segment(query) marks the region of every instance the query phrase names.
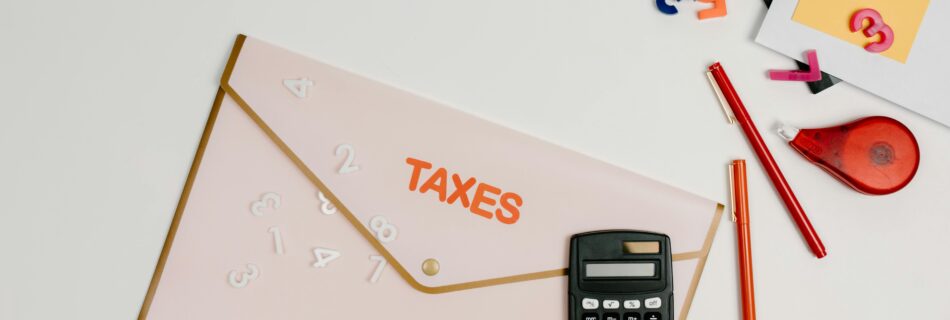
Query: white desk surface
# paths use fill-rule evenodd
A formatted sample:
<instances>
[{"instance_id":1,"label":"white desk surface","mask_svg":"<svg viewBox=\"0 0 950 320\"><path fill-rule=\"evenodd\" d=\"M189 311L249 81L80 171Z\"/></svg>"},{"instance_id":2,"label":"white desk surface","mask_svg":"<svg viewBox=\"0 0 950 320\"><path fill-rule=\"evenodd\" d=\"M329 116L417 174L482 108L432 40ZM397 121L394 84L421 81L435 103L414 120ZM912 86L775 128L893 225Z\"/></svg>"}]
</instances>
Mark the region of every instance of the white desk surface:
<instances>
[{"instance_id":1,"label":"white desk surface","mask_svg":"<svg viewBox=\"0 0 950 320\"><path fill-rule=\"evenodd\" d=\"M442 101L500 123L608 161L724 203L728 200L726 165L733 158L749 158L757 307L760 319L950 319L948 253L950 235L950 129L844 83L815 96L802 84L766 80L767 68L794 68L793 61L752 42L766 8L758 0L730 0L726 19L699 22L685 0L678 16L661 15L650 0L451 1L439 0L259 1L166 1L146 3L95 0L91 1L0 1L0 287L0 319L134 319L145 294L214 95L218 80L236 33L246 33ZM922 162L915 180L901 192L880 198L858 194L804 160L770 131L779 120L806 128L831 125L870 115L886 115L901 120L914 131L922 148ZM829 257L817 261L808 250L739 130L726 124L703 72L716 58L722 61L829 250ZM738 319L735 227L726 219L720 228L690 316L694 319Z\"/></svg>"}]
</instances>

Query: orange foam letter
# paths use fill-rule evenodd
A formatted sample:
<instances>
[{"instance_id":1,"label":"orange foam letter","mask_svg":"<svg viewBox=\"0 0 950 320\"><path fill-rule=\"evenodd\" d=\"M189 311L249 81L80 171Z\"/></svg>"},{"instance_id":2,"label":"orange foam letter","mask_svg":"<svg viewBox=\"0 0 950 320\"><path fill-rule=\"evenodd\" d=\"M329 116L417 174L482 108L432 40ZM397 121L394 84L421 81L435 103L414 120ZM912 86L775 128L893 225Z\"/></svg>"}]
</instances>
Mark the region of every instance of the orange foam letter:
<instances>
[{"instance_id":1,"label":"orange foam letter","mask_svg":"<svg viewBox=\"0 0 950 320\"><path fill-rule=\"evenodd\" d=\"M510 213L510 216L505 216L501 209L496 209L495 213L496 213L495 217L501 222L505 224L512 224L518 221L520 217L520 213L519 208L523 203L522 199L517 193L507 192L502 195L500 199L500 203L503 208ZM513 201L515 203L513 205L509 200Z\"/></svg>"},{"instance_id":2,"label":"orange foam letter","mask_svg":"<svg viewBox=\"0 0 950 320\"><path fill-rule=\"evenodd\" d=\"M431 169L431 163L409 157L406 158L406 163L412 165L413 169L409 185L409 191L415 191L417 185L421 170L424 169Z\"/></svg>"},{"instance_id":3,"label":"orange foam letter","mask_svg":"<svg viewBox=\"0 0 950 320\"><path fill-rule=\"evenodd\" d=\"M470 178L462 184L461 177L457 174L453 174L452 179L456 189L448 198L447 201L448 204L453 204L455 201L460 199L463 207L468 208L470 205L469 198L466 192L475 184L476 180L475 178Z\"/></svg>"},{"instance_id":4,"label":"orange foam letter","mask_svg":"<svg viewBox=\"0 0 950 320\"><path fill-rule=\"evenodd\" d=\"M480 206L483 203L493 206L496 204L496 200L493 198L486 197L485 194L486 193L497 195L502 191L498 188L484 183L480 183L476 190L471 207L469 208L472 213L479 215L488 219L492 219L492 212L480 208Z\"/></svg>"},{"instance_id":5,"label":"orange foam letter","mask_svg":"<svg viewBox=\"0 0 950 320\"><path fill-rule=\"evenodd\" d=\"M429 178L420 188L420 192L424 193L431 189L436 190L439 194L439 200L443 202L445 201L447 192L446 187L446 180L447 174L445 168L439 168Z\"/></svg>"}]
</instances>

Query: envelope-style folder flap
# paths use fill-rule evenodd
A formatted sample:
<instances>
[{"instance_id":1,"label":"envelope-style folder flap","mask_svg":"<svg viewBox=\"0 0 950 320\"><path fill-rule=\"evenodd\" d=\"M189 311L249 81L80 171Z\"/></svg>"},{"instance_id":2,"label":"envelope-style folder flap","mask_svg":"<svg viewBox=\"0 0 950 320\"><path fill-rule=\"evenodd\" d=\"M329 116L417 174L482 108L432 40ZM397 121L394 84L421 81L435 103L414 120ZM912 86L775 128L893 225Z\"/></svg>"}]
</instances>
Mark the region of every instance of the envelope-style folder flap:
<instances>
[{"instance_id":1,"label":"envelope-style folder flap","mask_svg":"<svg viewBox=\"0 0 950 320\"><path fill-rule=\"evenodd\" d=\"M223 77L222 86L319 189L324 197L386 258L412 286L425 292L436 293L562 275L568 263L568 241L571 234L602 229L637 229L669 234L675 261L698 259L696 270L701 270L721 214L722 205L692 194L393 87L254 39L240 36ZM675 279L679 282L695 285L695 279Z\"/></svg>"}]
</instances>

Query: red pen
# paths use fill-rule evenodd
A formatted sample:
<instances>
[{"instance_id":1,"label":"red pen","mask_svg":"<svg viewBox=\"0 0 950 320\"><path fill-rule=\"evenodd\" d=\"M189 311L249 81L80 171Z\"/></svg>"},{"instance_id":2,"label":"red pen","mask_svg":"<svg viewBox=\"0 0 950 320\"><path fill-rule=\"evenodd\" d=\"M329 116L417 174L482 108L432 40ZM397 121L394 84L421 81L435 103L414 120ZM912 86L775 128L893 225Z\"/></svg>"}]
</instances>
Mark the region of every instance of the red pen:
<instances>
[{"instance_id":1,"label":"red pen","mask_svg":"<svg viewBox=\"0 0 950 320\"><path fill-rule=\"evenodd\" d=\"M776 190L779 194L805 240L816 257L821 258L827 255L826 249L786 180L759 133L720 63L716 62L708 67L707 73L730 123L738 122ZM729 117L725 107L727 103L734 117Z\"/></svg>"},{"instance_id":2,"label":"red pen","mask_svg":"<svg viewBox=\"0 0 950 320\"><path fill-rule=\"evenodd\" d=\"M736 224L738 249L738 258L742 306L743 320L755 320L756 318L754 295L754 288L750 222L749 220L748 189L746 175L746 164L745 160L734 160L730 166L730 180L732 187L732 200L733 220Z\"/></svg>"}]
</instances>

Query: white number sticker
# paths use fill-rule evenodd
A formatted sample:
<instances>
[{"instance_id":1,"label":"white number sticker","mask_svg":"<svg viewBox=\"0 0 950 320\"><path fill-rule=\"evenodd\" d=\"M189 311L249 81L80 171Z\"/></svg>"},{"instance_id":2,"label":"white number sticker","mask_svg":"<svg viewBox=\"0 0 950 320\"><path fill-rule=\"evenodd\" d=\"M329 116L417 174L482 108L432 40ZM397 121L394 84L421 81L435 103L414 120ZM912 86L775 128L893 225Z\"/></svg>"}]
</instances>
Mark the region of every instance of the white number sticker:
<instances>
[{"instance_id":1,"label":"white number sticker","mask_svg":"<svg viewBox=\"0 0 950 320\"><path fill-rule=\"evenodd\" d=\"M387 260L383 256L375 255L371 255L368 259L375 261L379 261L369 281L371 283L377 283L383 271L387 265Z\"/></svg>"},{"instance_id":2,"label":"white number sticker","mask_svg":"<svg viewBox=\"0 0 950 320\"><path fill-rule=\"evenodd\" d=\"M376 216L370 220L369 224L369 228L374 231L378 240L385 243L391 242L397 238L398 232L397 228L393 225L383 216Z\"/></svg>"},{"instance_id":3,"label":"white number sticker","mask_svg":"<svg viewBox=\"0 0 950 320\"><path fill-rule=\"evenodd\" d=\"M246 269L249 271L242 272L233 270L229 272L228 277L228 281L231 286L235 288L245 288L250 281L258 278L260 274L260 270L256 265L252 264L246 264Z\"/></svg>"},{"instance_id":4,"label":"white number sticker","mask_svg":"<svg viewBox=\"0 0 950 320\"><path fill-rule=\"evenodd\" d=\"M324 248L319 248L319 247L312 250L316 260L312 265L317 268L323 268L327 266L330 262L340 257L341 253L335 250Z\"/></svg>"},{"instance_id":5,"label":"white number sticker","mask_svg":"<svg viewBox=\"0 0 950 320\"><path fill-rule=\"evenodd\" d=\"M278 194L273 192L269 192L262 195L260 200L255 201L251 203L250 211L253 215L258 216L262 216L265 214L261 210L265 208L271 208L276 209L280 208L281 204L281 196Z\"/></svg>"},{"instance_id":6,"label":"white number sticker","mask_svg":"<svg viewBox=\"0 0 950 320\"><path fill-rule=\"evenodd\" d=\"M331 215L336 214L337 210L333 205L325 196L322 192L318 192L318 196L321 202L321 210L323 214L327 215Z\"/></svg>"},{"instance_id":7,"label":"white number sticker","mask_svg":"<svg viewBox=\"0 0 950 320\"><path fill-rule=\"evenodd\" d=\"M283 80L283 83L286 88L290 90L292 94L301 99L306 97L309 88L314 85L313 81L306 78L301 78L299 79L287 79Z\"/></svg>"},{"instance_id":8,"label":"white number sticker","mask_svg":"<svg viewBox=\"0 0 950 320\"><path fill-rule=\"evenodd\" d=\"M353 165L353 161L355 156L355 149L350 145L346 144L342 144L337 147L335 151L335 155L339 156L340 154L345 152L346 154L344 161L340 167L337 173L345 174L357 171L360 169L358 165Z\"/></svg>"},{"instance_id":9,"label":"white number sticker","mask_svg":"<svg viewBox=\"0 0 950 320\"><path fill-rule=\"evenodd\" d=\"M277 226L273 226L268 229L268 233L269 232L273 233L274 240L275 250L278 255L283 255L284 253L284 247L280 230Z\"/></svg>"}]
</instances>

